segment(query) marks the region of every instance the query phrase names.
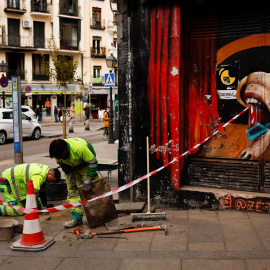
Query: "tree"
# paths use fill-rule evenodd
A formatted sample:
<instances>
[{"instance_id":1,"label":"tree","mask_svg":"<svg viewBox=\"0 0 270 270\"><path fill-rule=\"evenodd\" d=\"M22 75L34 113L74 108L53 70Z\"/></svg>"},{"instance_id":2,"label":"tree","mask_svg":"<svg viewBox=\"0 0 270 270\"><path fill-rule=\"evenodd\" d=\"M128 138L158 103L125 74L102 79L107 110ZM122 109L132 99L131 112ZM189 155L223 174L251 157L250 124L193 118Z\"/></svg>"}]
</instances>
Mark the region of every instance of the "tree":
<instances>
[{"instance_id":1,"label":"tree","mask_svg":"<svg viewBox=\"0 0 270 270\"><path fill-rule=\"evenodd\" d=\"M56 44L55 40L52 36L51 38L48 43L49 43L49 47L51 51L51 59L53 66L51 66L49 61L46 61L43 57L43 60L45 63L46 72L52 80L56 81L59 88L63 88L64 90L64 109L62 114L63 118L63 139L67 138L66 137L66 88L69 83L75 83L80 80L75 78L76 71L79 63L78 61L74 61L73 57L69 55L64 55L60 53L59 49Z\"/></svg>"}]
</instances>

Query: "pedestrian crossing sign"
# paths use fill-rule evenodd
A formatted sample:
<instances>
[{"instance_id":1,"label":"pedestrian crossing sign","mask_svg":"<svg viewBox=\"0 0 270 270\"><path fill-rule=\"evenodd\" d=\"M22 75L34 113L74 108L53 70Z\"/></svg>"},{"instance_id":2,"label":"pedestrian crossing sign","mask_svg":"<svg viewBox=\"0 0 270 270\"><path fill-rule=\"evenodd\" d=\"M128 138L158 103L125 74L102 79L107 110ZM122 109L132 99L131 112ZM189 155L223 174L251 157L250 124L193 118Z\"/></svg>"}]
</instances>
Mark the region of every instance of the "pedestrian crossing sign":
<instances>
[{"instance_id":1,"label":"pedestrian crossing sign","mask_svg":"<svg viewBox=\"0 0 270 270\"><path fill-rule=\"evenodd\" d=\"M105 87L114 87L115 85L115 80L114 73L105 73Z\"/></svg>"}]
</instances>

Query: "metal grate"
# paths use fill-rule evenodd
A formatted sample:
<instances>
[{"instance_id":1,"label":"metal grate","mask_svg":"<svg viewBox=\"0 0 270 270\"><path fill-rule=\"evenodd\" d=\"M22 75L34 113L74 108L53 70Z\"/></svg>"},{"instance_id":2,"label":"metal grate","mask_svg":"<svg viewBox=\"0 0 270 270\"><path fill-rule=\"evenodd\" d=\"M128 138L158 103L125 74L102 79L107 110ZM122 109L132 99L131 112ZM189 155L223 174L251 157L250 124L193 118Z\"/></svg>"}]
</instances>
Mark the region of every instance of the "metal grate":
<instances>
[{"instance_id":1,"label":"metal grate","mask_svg":"<svg viewBox=\"0 0 270 270\"><path fill-rule=\"evenodd\" d=\"M259 188L259 161L249 161L237 160L225 159L203 158L199 158L193 157L189 159L188 166L188 177L189 185L194 186L210 187L215 188L248 191L258 192Z\"/></svg>"}]
</instances>

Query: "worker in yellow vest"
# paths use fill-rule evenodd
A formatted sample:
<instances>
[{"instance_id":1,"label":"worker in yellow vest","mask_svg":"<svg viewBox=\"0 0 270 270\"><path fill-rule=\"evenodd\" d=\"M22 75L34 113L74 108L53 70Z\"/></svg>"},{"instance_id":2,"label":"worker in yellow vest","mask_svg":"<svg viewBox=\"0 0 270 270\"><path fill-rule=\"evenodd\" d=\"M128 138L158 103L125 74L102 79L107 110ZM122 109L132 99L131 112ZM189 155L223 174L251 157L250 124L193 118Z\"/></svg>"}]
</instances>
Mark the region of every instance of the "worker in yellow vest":
<instances>
[{"instance_id":1,"label":"worker in yellow vest","mask_svg":"<svg viewBox=\"0 0 270 270\"><path fill-rule=\"evenodd\" d=\"M26 202L27 188L27 184L29 179L33 180L33 183L37 199L37 204L38 208L41 208L41 204L45 207L53 207L47 204L46 187L46 182L57 182L61 179L61 174L59 170L55 168L51 170L46 164L32 163L24 163L11 168L9 168L2 172L2 178L0 178L0 193L1 191L5 202L9 205L21 207L25 207ZM25 213L18 211L15 209L3 204L0 204L0 216L19 216ZM38 197L40 197L41 202L39 201Z\"/></svg>"},{"instance_id":2,"label":"worker in yellow vest","mask_svg":"<svg viewBox=\"0 0 270 270\"><path fill-rule=\"evenodd\" d=\"M98 163L96 158L96 154L92 144L85 140L80 138L70 138L68 139L58 139L51 142L49 150L50 156L51 158L55 158L56 162L60 165L65 174L67 183L68 195L68 199L70 204L80 202L80 197L76 187L83 185L83 190L88 192L91 188L92 180L98 179L97 167ZM65 223L65 228L71 228L76 226L82 224L82 219L83 215L82 211L81 206L71 208L71 221Z\"/></svg>"}]
</instances>

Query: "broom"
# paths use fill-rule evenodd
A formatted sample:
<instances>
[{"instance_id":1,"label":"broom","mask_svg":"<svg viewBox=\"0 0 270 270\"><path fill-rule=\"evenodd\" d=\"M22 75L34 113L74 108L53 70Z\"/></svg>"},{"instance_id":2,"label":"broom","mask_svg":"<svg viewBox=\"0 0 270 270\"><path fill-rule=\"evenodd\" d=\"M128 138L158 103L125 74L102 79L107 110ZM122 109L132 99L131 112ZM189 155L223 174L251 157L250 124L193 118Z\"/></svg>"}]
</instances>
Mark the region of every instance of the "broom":
<instances>
[{"instance_id":1,"label":"broom","mask_svg":"<svg viewBox=\"0 0 270 270\"><path fill-rule=\"evenodd\" d=\"M145 213L135 213L131 214L133 218L132 217L132 221L151 221L162 220L166 220L166 214L164 213L151 213L150 208L150 178L148 175L147 182L147 191L148 207L148 211ZM149 139L147 135L146 139L146 143L147 147L146 146L147 156L147 174L149 174Z\"/></svg>"}]
</instances>

